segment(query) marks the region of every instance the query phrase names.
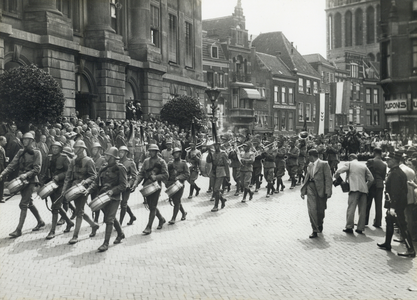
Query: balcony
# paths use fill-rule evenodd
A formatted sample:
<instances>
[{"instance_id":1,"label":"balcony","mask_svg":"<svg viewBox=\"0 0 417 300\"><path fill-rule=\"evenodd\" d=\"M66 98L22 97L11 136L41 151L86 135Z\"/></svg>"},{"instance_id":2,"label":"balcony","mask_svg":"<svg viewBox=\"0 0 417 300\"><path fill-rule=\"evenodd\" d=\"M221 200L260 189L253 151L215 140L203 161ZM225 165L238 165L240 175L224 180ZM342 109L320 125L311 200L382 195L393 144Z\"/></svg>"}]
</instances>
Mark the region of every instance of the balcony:
<instances>
[{"instance_id":1,"label":"balcony","mask_svg":"<svg viewBox=\"0 0 417 300\"><path fill-rule=\"evenodd\" d=\"M254 115L254 111L253 109L243 108L231 108L233 109L229 109L229 116L232 118L248 118L253 119Z\"/></svg>"}]
</instances>

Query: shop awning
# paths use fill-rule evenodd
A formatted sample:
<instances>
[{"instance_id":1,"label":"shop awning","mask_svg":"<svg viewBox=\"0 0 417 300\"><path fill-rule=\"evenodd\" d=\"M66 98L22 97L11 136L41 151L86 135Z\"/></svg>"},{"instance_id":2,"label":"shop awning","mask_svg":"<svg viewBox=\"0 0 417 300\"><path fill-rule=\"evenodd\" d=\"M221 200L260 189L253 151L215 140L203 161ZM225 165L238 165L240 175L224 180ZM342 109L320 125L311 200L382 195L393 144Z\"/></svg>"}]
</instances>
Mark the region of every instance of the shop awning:
<instances>
[{"instance_id":1,"label":"shop awning","mask_svg":"<svg viewBox=\"0 0 417 300\"><path fill-rule=\"evenodd\" d=\"M261 99L261 96L257 89L242 88L240 98L243 99L253 99L258 100L256 99Z\"/></svg>"}]
</instances>

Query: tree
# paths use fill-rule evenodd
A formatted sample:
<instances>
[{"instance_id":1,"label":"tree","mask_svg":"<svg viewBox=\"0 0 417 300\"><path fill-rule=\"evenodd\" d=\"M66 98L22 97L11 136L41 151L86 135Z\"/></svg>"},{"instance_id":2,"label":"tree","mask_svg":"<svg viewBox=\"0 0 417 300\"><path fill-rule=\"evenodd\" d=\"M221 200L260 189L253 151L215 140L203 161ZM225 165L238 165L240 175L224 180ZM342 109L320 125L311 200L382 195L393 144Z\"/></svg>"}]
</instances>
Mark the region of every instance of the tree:
<instances>
[{"instance_id":1,"label":"tree","mask_svg":"<svg viewBox=\"0 0 417 300\"><path fill-rule=\"evenodd\" d=\"M201 127L206 119L206 115L200 106L200 102L195 98L186 95L182 95L176 97L165 104L161 110L160 115L161 120L176 125L181 128L190 129L193 119L195 123L197 128Z\"/></svg>"},{"instance_id":2,"label":"tree","mask_svg":"<svg viewBox=\"0 0 417 300\"><path fill-rule=\"evenodd\" d=\"M6 71L0 77L0 119L10 122L14 121L19 125L27 127L28 124L39 125L44 124L48 122L52 123L56 122L57 118L62 115L65 103L65 99L61 89L58 83L51 75L32 64L28 66L23 66Z\"/></svg>"}]
</instances>

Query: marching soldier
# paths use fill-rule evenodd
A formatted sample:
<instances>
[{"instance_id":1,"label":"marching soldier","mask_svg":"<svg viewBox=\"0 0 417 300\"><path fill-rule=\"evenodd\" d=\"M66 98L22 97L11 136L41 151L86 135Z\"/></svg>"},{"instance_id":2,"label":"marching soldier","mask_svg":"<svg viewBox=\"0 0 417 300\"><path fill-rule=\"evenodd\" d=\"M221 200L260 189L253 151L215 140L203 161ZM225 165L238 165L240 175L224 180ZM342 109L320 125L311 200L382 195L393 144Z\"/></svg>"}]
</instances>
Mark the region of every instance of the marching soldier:
<instances>
[{"instance_id":1,"label":"marching soldier","mask_svg":"<svg viewBox=\"0 0 417 300\"><path fill-rule=\"evenodd\" d=\"M105 153L104 155L106 163L100 170L96 179L91 186L90 189L97 188L98 190L98 196L105 193L110 196L110 201L106 202L101 209L104 214L104 223L106 223L105 237L103 243L97 250L101 252L108 250L109 243L112 231L114 226L117 232L117 236L113 244L119 244L126 237L121 228L121 226L116 217L117 210L120 203L120 195L126 190L127 184L127 176L126 169L123 164L116 162L119 160L117 147L110 147ZM120 147L126 147L125 145Z\"/></svg>"},{"instance_id":2,"label":"marching soldier","mask_svg":"<svg viewBox=\"0 0 417 300\"><path fill-rule=\"evenodd\" d=\"M21 191L21 200L19 204L21 211L18 225L15 231L9 234L13 239L22 235L22 230L27 214L28 207L37 220L37 226L31 230L36 232L46 225L40 216L38 211L33 203L32 194L35 188L39 183L38 175L40 172L42 163L40 151L33 147L34 138L32 134L28 132L23 135L22 140L23 146L24 148L19 150L13 159L3 172L0 175L0 181L13 171L17 171L19 178L26 184Z\"/></svg>"},{"instance_id":3,"label":"marching soldier","mask_svg":"<svg viewBox=\"0 0 417 300\"><path fill-rule=\"evenodd\" d=\"M75 225L68 217L65 211L62 207L63 197L61 197L65 176L68 169L70 163L70 159L66 154L62 153L63 145L59 142L53 142L51 146L51 150L52 154L47 156L46 165L46 180L43 182L48 182L52 180L58 185L58 188L54 190L50 196L53 203L51 207L52 213L52 222L50 231L46 239L53 239L55 236L55 230L57 225L58 219L58 214L60 214L63 220L66 222L67 226L64 231L65 233L69 232L71 228Z\"/></svg>"},{"instance_id":4,"label":"marching soldier","mask_svg":"<svg viewBox=\"0 0 417 300\"><path fill-rule=\"evenodd\" d=\"M231 161L230 166L232 169L232 176L236 183L236 191L234 195L235 196L239 196L239 192L243 189L240 185L240 175L241 177L240 170L242 165L240 159L240 153L235 142L234 148L229 152L228 157L230 161Z\"/></svg>"},{"instance_id":5,"label":"marching soldier","mask_svg":"<svg viewBox=\"0 0 417 300\"><path fill-rule=\"evenodd\" d=\"M290 189L293 189L296 185L296 176L295 178L298 168L298 159L300 151L298 147L295 146L295 139L291 139L289 142L290 149L288 150L287 155L286 166L292 183Z\"/></svg>"},{"instance_id":6,"label":"marching soldier","mask_svg":"<svg viewBox=\"0 0 417 300\"><path fill-rule=\"evenodd\" d=\"M82 140L78 140L74 145L74 150L76 157L71 161L66 174L64 185L62 191L62 195L65 195L68 189L77 184L83 185L86 189L85 193L76 199L74 200L75 206L76 223L72 239L69 242L69 244L74 244L78 242L78 236L83 219L88 222L92 229L90 237L94 237L99 227L99 225L91 220L88 215L84 213L84 207L86 203L89 192L90 193L92 184L96 178L97 174L94 162L91 158L86 155L87 148L85 144Z\"/></svg>"},{"instance_id":7,"label":"marching soldier","mask_svg":"<svg viewBox=\"0 0 417 300\"><path fill-rule=\"evenodd\" d=\"M279 193L280 189L280 185L281 187L281 191L285 190L285 185L283 184L282 177L284 176L286 167L286 162L285 158L287 150L285 148L283 139L279 138L277 143L277 147L278 147L275 158L275 176L277 179L277 187L275 191L275 193Z\"/></svg>"},{"instance_id":8,"label":"marching soldier","mask_svg":"<svg viewBox=\"0 0 417 300\"><path fill-rule=\"evenodd\" d=\"M183 185L175 194L170 197L174 205L172 218L169 222L170 225L175 224L177 214L180 210L182 214L181 220L186 220L187 213L184 209L181 203L181 198L183 194L184 190L184 182L189 178L190 174L189 169L185 161L181 160L182 149L178 148L174 148L172 152L174 159L168 163L168 175L169 173L168 179L166 183L166 187L168 188L174 184L178 179Z\"/></svg>"},{"instance_id":9,"label":"marching soldier","mask_svg":"<svg viewBox=\"0 0 417 300\"><path fill-rule=\"evenodd\" d=\"M249 193L249 200L252 200L253 196L253 192L250 189L249 185L250 185L253 169L253 164L255 160L255 155L254 153L250 151L251 146L250 142L246 142L243 146L244 148L244 152L241 156L241 161L242 165L240 170L241 178L241 186L244 190L244 194L243 198L241 202L245 203L247 194Z\"/></svg>"},{"instance_id":10,"label":"marching soldier","mask_svg":"<svg viewBox=\"0 0 417 300\"><path fill-rule=\"evenodd\" d=\"M225 177L230 177L228 161L227 156L225 152L220 151L220 144L217 138L213 145L215 150L211 155L207 156L207 163L212 163L212 176L214 181L213 186L213 195L215 203L213 209L210 211L214 212L218 212L218 206L220 200L222 203L221 208L224 209L226 200L220 193L220 189L222 184Z\"/></svg>"},{"instance_id":11,"label":"marching soldier","mask_svg":"<svg viewBox=\"0 0 417 300\"><path fill-rule=\"evenodd\" d=\"M130 221L126 224L131 226L136 219L128 204L128 201L134 185L138 173L135 162L130 158L127 157L129 152L128 148L125 146L121 146L119 149L120 163L123 164L126 169L127 175L127 183L126 190L122 194L122 198L120 216L120 225L122 225L126 212L130 215Z\"/></svg>"},{"instance_id":12,"label":"marching soldier","mask_svg":"<svg viewBox=\"0 0 417 300\"><path fill-rule=\"evenodd\" d=\"M156 144L150 144L148 150L150 157L146 158L144 162L136 180L134 184L134 190L143 179L143 186L145 187L157 181L160 187L162 181L166 181L168 178L168 174L167 165L164 159L157 156L159 149ZM149 218L148 223L143 233L146 234L150 234L152 231L152 226L155 216L159 219L159 223L157 229L162 229L163 225L166 221L164 217L160 213L157 207L158 202L161 190L160 189L145 198L144 204L148 206L149 210Z\"/></svg>"},{"instance_id":13,"label":"marching soldier","mask_svg":"<svg viewBox=\"0 0 417 300\"><path fill-rule=\"evenodd\" d=\"M253 139L253 144L255 151L255 159L253 163L253 169L252 178L251 180L254 185L255 183L255 192L258 192L259 189L261 184L262 170L262 157L261 155L264 149L263 148L260 144L260 143L259 139Z\"/></svg>"},{"instance_id":14,"label":"marching soldier","mask_svg":"<svg viewBox=\"0 0 417 300\"><path fill-rule=\"evenodd\" d=\"M200 191L200 187L197 186L196 181L198 177L199 168L199 164L201 159L201 154L200 150L196 149L195 143L191 141L190 146L191 150L187 153L186 158L187 162L191 164L190 169L189 167L190 175L189 179L190 187L190 191L188 199L192 199L194 190L196 191L195 197L196 196L198 196Z\"/></svg>"},{"instance_id":15,"label":"marching soldier","mask_svg":"<svg viewBox=\"0 0 417 300\"><path fill-rule=\"evenodd\" d=\"M267 198L275 192L274 184L274 180L275 176L274 176L276 151L271 145L263 152L261 157L263 161L264 171L264 176L267 182L267 194L266 196Z\"/></svg>"},{"instance_id":16,"label":"marching soldier","mask_svg":"<svg viewBox=\"0 0 417 300\"><path fill-rule=\"evenodd\" d=\"M298 181L297 185L301 185L302 181L303 182L306 166L307 147L306 142L304 138L299 139L299 143L298 147L300 151L299 150L298 165L297 175L298 177Z\"/></svg>"},{"instance_id":17,"label":"marching soldier","mask_svg":"<svg viewBox=\"0 0 417 300\"><path fill-rule=\"evenodd\" d=\"M96 170L100 170L101 168L106 162L105 158L102 155L103 148L101 144L99 142L95 142L92 144L91 151L91 158L93 159L96 169ZM94 222L98 223L99 216L100 214L100 210L99 210L94 213ZM92 190L91 195L91 199L92 199L96 198L97 194L97 190Z\"/></svg>"}]
</instances>

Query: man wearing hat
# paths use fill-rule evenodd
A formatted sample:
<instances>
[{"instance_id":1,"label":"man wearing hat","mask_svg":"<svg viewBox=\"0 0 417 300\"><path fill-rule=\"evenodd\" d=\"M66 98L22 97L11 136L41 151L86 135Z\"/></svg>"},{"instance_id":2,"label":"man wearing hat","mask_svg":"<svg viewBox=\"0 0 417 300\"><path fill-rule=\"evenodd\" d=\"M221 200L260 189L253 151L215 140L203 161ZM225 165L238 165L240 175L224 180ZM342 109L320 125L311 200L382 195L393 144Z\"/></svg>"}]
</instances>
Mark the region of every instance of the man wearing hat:
<instances>
[{"instance_id":1,"label":"man wearing hat","mask_svg":"<svg viewBox=\"0 0 417 300\"><path fill-rule=\"evenodd\" d=\"M120 203L122 193L126 190L127 184L127 178L126 169L123 164L119 163L118 151L116 147L110 147L104 154L106 163L99 171L97 177L89 189L98 189L98 195L106 194L110 197L110 201L106 202L101 209L104 214L104 222L106 225L104 243L97 249L101 252L108 250L111 235L113 227L114 226L117 232L117 236L113 244L119 244L125 237L120 224L116 218L116 214Z\"/></svg>"},{"instance_id":2,"label":"man wearing hat","mask_svg":"<svg viewBox=\"0 0 417 300\"><path fill-rule=\"evenodd\" d=\"M310 221L313 231L309 238L316 238L323 230L323 222L325 215L325 211L327 207L327 199L331 197L332 193L332 177L330 167L327 162L319 159L319 152L315 149L310 149L308 152L308 159L310 162L307 168L306 176L301 189L301 196L302 200L307 194L307 204Z\"/></svg>"},{"instance_id":3,"label":"man wearing hat","mask_svg":"<svg viewBox=\"0 0 417 300\"><path fill-rule=\"evenodd\" d=\"M125 146L121 146L119 149L120 163L123 164L126 169L127 175L127 185L125 191L123 191L122 196L120 216L119 222L122 226L126 212L130 215L130 221L126 224L131 226L136 219L128 204L128 201L138 174L138 171L135 163L132 158L128 158L129 149Z\"/></svg>"},{"instance_id":4,"label":"man wearing hat","mask_svg":"<svg viewBox=\"0 0 417 300\"><path fill-rule=\"evenodd\" d=\"M216 137L213 145L215 151L207 156L206 163L212 163L212 168L211 173L213 176L214 181L213 186L213 195L215 203L213 209L210 211L217 212L218 210L219 201L223 202L222 203L221 208L224 209L226 200L220 193L220 189L225 177L230 177L228 160L227 156L225 152L220 151L220 147L219 138Z\"/></svg>"},{"instance_id":5,"label":"man wearing hat","mask_svg":"<svg viewBox=\"0 0 417 300\"><path fill-rule=\"evenodd\" d=\"M76 223L72 239L69 242L69 244L74 244L78 242L78 235L81 228L82 220L87 221L92 228L91 237L95 236L96 232L100 226L91 220L88 215L84 213L84 209L91 186L96 178L97 174L94 162L86 153L87 149L86 145L82 140L78 140L74 145L74 150L76 157L71 161L67 171L62 192L63 196L71 187L80 184L86 188L84 195L82 195L74 200L75 206Z\"/></svg>"},{"instance_id":6,"label":"man wearing hat","mask_svg":"<svg viewBox=\"0 0 417 300\"><path fill-rule=\"evenodd\" d=\"M186 156L186 161L192 165L189 167L190 175L189 179L190 187L190 191L188 199L192 199L194 190L196 191L196 192L195 196L198 196L200 191L200 187L197 186L196 181L198 178L199 166L201 158L201 154L200 150L196 149L196 146L194 142L190 142L190 151L186 153L188 154Z\"/></svg>"},{"instance_id":7,"label":"man wearing hat","mask_svg":"<svg viewBox=\"0 0 417 300\"><path fill-rule=\"evenodd\" d=\"M285 156L287 151L284 145L284 138L285 137L281 136L278 138L277 145L277 152L275 158L275 171L274 169L276 180L277 178L277 188L275 189L275 193L279 193L280 189L280 185L281 187L281 191L285 190L285 186L283 183L282 178L285 174L286 164Z\"/></svg>"},{"instance_id":8,"label":"man wearing hat","mask_svg":"<svg viewBox=\"0 0 417 300\"><path fill-rule=\"evenodd\" d=\"M22 142L24 148L19 150L13 159L3 172L0 175L0 182L9 174L14 171L18 171L18 176L25 184L22 190L20 191L21 195L21 200L19 204L21 211L18 225L15 231L9 234L13 239L22 235L22 230L27 214L27 209L29 209L35 217L38 223L31 231L37 231L46 225L40 216L38 211L33 203L32 195L36 186L39 184L38 176L40 172L42 163L40 151L33 148L34 136L30 133L26 133L23 135Z\"/></svg>"},{"instance_id":9,"label":"man wearing hat","mask_svg":"<svg viewBox=\"0 0 417 300\"><path fill-rule=\"evenodd\" d=\"M288 173L290 177L291 182L291 186L290 189L293 189L296 185L297 179L296 181L296 176L298 169L298 159L300 152L299 148L295 146L295 144L296 138L292 138L289 142L290 149L288 150L287 155L286 165Z\"/></svg>"},{"instance_id":10,"label":"man wearing hat","mask_svg":"<svg viewBox=\"0 0 417 300\"><path fill-rule=\"evenodd\" d=\"M159 148L156 144L150 144L148 150L150 157L146 158L140 170L137 178L134 184L133 189L134 189L143 181L143 186L145 187L157 181L160 187L162 182L168 180L168 174L167 165L164 159L163 159L158 156ZM149 218L148 223L143 233L146 234L150 234L152 231L152 227L155 216L159 219L159 223L157 229L162 229L163 225L166 221L164 217L160 213L157 207L161 189L144 198L144 204L148 206L149 210ZM158 164L158 168L154 167Z\"/></svg>"},{"instance_id":11,"label":"man wearing hat","mask_svg":"<svg viewBox=\"0 0 417 300\"><path fill-rule=\"evenodd\" d=\"M165 160L166 164L167 164L173 159L172 150L172 139L167 139L165 144L167 148L163 150L162 150L161 154L163 159Z\"/></svg>"},{"instance_id":12,"label":"man wearing hat","mask_svg":"<svg viewBox=\"0 0 417 300\"><path fill-rule=\"evenodd\" d=\"M350 185L350 189L348 198L348 202L346 226L343 231L350 234L353 234L355 210L358 206L359 217L356 232L362 234L365 229L366 217L367 195L374 178L369 169L362 163L358 162L356 154L351 153L349 156L349 162L344 165L337 170L334 176L337 180L342 173L347 173L346 178Z\"/></svg>"},{"instance_id":13,"label":"man wearing hat","mask_svg":"<svg viewBox=\"0 0 417 300\"><path fill-rule=\"evenodd\" d=\"M105 163L106 165L106 161L105 159L102 155L103 148L99 142L94 142L91 147L91 158L93 159L95 166L96 170L100 170ZM98 223L100 213L100 209L94 213L94 222ZM97 190L92 190L91 193L91 199L93 199L97 197Z\"/></svg>"},{"instance_id":14,"label":"man wearing hat","mask_svg":"<svg viewBox=\"0 0 417 300\"><path fill-rule=\"evenodd\" d=\"M254 153L250 151L251 147L251 142L247 142L243 144L244 149L244 153L241 156L241 161L242 165L240 170L241 186L244 190L244 193L243 198L241 202L245 203L247 194L249 194L249 200L252 200L253 196L253 192L251 191L249 186L251 181L253 169L253 164L255 160L255 155Z\"/></svg>"},{"instance_id":15,"label":"man wearing hat","mask_svg":"<svg viewBox=\"0 0 417 300\"><path fill-rule=\"evenodd\" d=\"M382 218L382 203L384 184L385 179L387 171L387 166L382 160L382 148L375 147L373 151L374 157L368 160L366 164L368 168L371 172L374 178L373 182L369 189L369 192L367 196L366 220L365 224L368 225L371 206L373 201L375 202L375 218L373 222L373 226L380 229Z\"/></svg>"},{"instance_id":16,"label":"man wearing hat","mask_svg":"<svg viewBox=\"0 0 417 300\"><path fill-rule=\"evenodd\" d=\"M171 187L177 180L183 185L175 194L170 197L174 205L172 217L168 224L175 224L176 218L179 211L183 214L181 220L185 220L187 214L184 209L181 203L181 198L183 194L184 190L184 182L189 179L190 174L189 169L185 161L181 159L182 149L177 147L178 148L174 148L172 152L174 159L168 163L168 179L166 183L167 188Z\"/></svg>"},{"instance_id":17,"label":"man wearing hat","mask_svg":"<svg viewBox=\"0 0 417 300\"><path fill-rule=\"evenodd\" d=\"M61 197L65 176L69 166L70 160L66 154L62 153L63 147L61 143L57 142L53 142L51 146L51 155L48 156L45 162L46 168L46 172L45 177L42 182L47 182L54 181L59 187L53 191L50 197L53 203L51 207L52 213L52 222L50 231L46 239L53 239L55 236L55 231L58 221L58 214L60 214L62 218L67 224L67 226L64 232L69 232L71 228L75 225L68 217L65 211L62 207L63 197Z\"/></svg>"},{"instance_id":18,"label":"man wearing hat","mask_svg":"<svg viewBox=\"0 0 417 300\"><path fill-rule=\"evenodd\" d=\"M387 208L386 221L386 231L385 242L382 244L377 244L379 248L389 251L391 250L391 242L394 231L394 223L397 224L404 239L407 250L406 252L399 252L398 255L408 257L415 257L415 251L411 237L411 235L407 228L407 224L405 216L405 209L407 205L407 195L408 191L407 182L407 176L399 167L402 157L402 153L398 151L394 152L390 152L387 158L387 164L390 169L385 184L385 195L386 199L384 208Z\"/></svg>"}]
</instances>

